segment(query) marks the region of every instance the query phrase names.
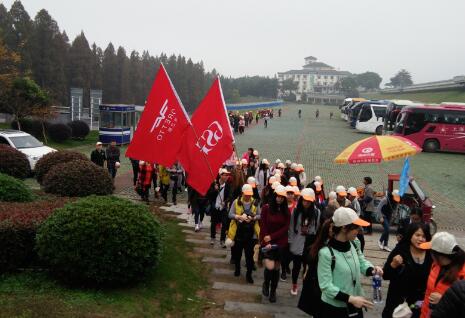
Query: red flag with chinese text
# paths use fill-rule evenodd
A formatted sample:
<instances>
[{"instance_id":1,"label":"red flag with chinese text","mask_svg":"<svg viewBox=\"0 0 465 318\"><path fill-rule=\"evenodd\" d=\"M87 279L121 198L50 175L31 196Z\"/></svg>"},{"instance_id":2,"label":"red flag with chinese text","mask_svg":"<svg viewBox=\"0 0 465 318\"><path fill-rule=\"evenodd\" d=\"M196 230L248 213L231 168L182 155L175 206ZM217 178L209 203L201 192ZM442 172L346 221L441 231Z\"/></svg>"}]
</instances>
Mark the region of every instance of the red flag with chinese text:
<instances>
[{"instance_id":1,"label":"red flag with chinese text","mask_svg":"<svg viewBox=\"0 0 465 318\"><path fill-rule=\"evenodd\" d=\"M158 163L164 166L170 166L176 161L182 142L182 138L190 124L189 118L175 90L163 65L161 65L156 76L138 125L130 144L126 152L126 156L131 158Z\"/></svg>"},{"instance_id":2,"label":"red flag with chinese text","mask_svg":"<svg viewBox=\"0 0 465 318\"><path fill-rule=\"evenodd\" d=\"M221 88L219 79L216 79L208 92L194 113L191 120L192 124L192 129L187 129L184 138L183 145L179 154L179 160L186 171L187 175L187 183L202 195L205 195L223 163L229 158L233 152L233 144L234 140Z\"/></svg>"}]
</instances>

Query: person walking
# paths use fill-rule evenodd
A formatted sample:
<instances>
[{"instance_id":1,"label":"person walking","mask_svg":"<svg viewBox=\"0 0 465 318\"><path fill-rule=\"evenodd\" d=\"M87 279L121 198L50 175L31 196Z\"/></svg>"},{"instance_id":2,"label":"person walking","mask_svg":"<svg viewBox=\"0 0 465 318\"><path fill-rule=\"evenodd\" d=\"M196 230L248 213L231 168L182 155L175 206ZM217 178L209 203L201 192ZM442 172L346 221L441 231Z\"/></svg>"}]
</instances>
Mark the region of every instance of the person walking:
<instances>
[{"instance_id":1,"label":"person walking","mask_svg":"<svg viewBox=\"0 0 465 318\"><path fill-rule=\"evenodd\" d=\"M425 296L422 304L420 318L430 318L431 312L433 312L443 296L454 282L465 279L465 252L457 243L456 238L451 234L447 232L438 232L433 237L431 241L420 244L420 249L431 250L433 262L427 281Z\"/></svg>"},{"instance_id":2,"label":"person walking","mask_svg":"<svg viewBox=\"0 0 465 318\"><path fill-rule=\"evenodd\" d=\"M280 108L278 111L278 117L281 117L282 110Z\"/></svg>"},{"instance_id":3,"label":"person walking","mask_svg":"<svg viewBox=\"0 0 465 318\"><path fill-rule=\"evenodd\" d=\"M319 117L319 109L317 109L315 113L315 116L317 120Z\"/></svg>"},{"instance_id":4,"label":"person walking","mask_svg":"<svg viewBox=\"0 0 465 318\"><path fill-rule=\"evenodd\" d=\"M203 220L206 213L207 215L209 206L208 193L204 196L202 195L193 188L188 185L188 202L194 215L194 231L197 232L201 230L203 226Z\"/></svg>"},{"instance_id":5,"label":"person walking","mask_svg":"<svg viewBox=\"0 0 465 318\"><path fill-rule=\"evenodd\" d=\"M269 116L267 112L264 117L264 127L267 128L268 126L268 124Z\"/></svg>"},{"instance_id":6,"label":"person walking","mask_svg":"<svg viewBox=\"0 0 465 318\"><path fill-rule=\"evenodd\" d=\"M246 274L246 281L251 284L254 283L252 275L254 264L253 258L255 242L258 240L260 232L260 228L258 220L260 220L260 210L258 202L253 197L253 187L249 184L245 184L242 188L242 195L233 202L229 212L230 224L227 237L226 245L232 247L233 258L235 266L234 276L240 276L240 271L242 254L244 251L247 271Z\"/></svg>"},{"instance_id":7,"label":"person walking","mask_svg":"<svg viewBox=\"0 0 465 318\"><path fill-rule=\"evenodd\" d=\"M332 219L333 224L332 229L333 238L329 240L328 244L320 249L318 253L318 266L317 270L319 286L322 293L321 317L342 318L354 317L359 318L363 317L362 308L373 308L373 303L366 299L364 295L361 283L361 275L370 276L375 274L383 275L383 271L380 267L374 266L365 258L359 247L359 243L356 239L358 231L361 226L368 226L367 222L359 218L355 211L349 208L341 207L334 212Z\"/></svg>"},{"instance_id":8,"label":"person walking","mask_svg":"<svg viewBox=\"0 0 465 318\"><path fill-rule=\"evenodd\" d=\"M120 150L116 145L116 141L111 141L110 145L106 150L106 152L107 168L113 180L115 178L117 171L118 168L120 164Z\"/></svg>"},{"instance_id":9,"label":"person walking","mask_svg":"<svg viewBox=\"0 0 465 318\"><path fill-rule=\"evenodd\" d=\"M461 280L455 282L446 292L432 313L430 318L462 318L465 312L465 281Z\"/></svg>"},{"instance_id":10,"label":"person walking","mask_svg":"<svg viewBox=\"0 0 465 318\"><path fill-rule=\"evenodd\" d=\"M245 130L245 125L246 127L244 116L240 116L239 123L238 122L239 128L239 133L242 134L243 134Z\"/></svg>"},{"instance_id":11,"label":"person walking","mask_svg":"<svg viewBox=\"0 0 465 318\"><path fill-rule=\"evenodd\" d=\"M227 169L221 168L219 173L219 177L214 186L214 190L212 191L212 195L214 198L213 207L214 207L211 211L211 240L210 244L214 245L216 237L216 228L217 224L221 224L220 245L222 248L226 248L225 242L227 230L228 230L230 220L228 214L229 205L232 193L232 188L229 181L230 173Z\"/></svg>"},{"instance_id":12,"label":"person walking","mask_svg":"<svg viewBox=\"0 0 465 318\"><path fill-rule=\"evenodd\" d=\"M130 160L133 172L133 181L134 187L137 183L137 182L139 174L139 160L131 158L129 158Z\"/></svg>"},{"instance_id":13,"label":"person walking","mask_svg":"<svg viewBox=\"0 0 465 318\"><path fill-rule=\"evenodd\" d=\"M177 205L177 200L178 184L180 176L180 173L182 173L182 171L179 167L177 163L176 163L171 166L172 167L166 170L169 174L170 181L169 188L171 188L172 192L172 201L173 205Z\"/></svg>"},{"instance_id":14,"label":"person walking","mask_svg":"<svg viewBox=\"0 0 465 318\"><path fill-rule=\"evenodd\" d=\"M102 144L101 142L97 142L95 147L97 147L91 153L91 161L95 164L103 168L105 163L106 159L105 151L102 148ZM137 178L137 173L136 176Z\"/></svg>"},{"instance_id":15,"label":"person walking","mask_svg":"<svg viewBox=\"0 0 465 318\"><path fill-rule=\"evenodd\" d=\"M307 177L305 171L305 170L302 164L298 164L296 169L297 179L299 184L299 188L302 189L305 185L307 182Z\"/></svg>"},{"instance_id":16,"label":"person walking","mask_svg":"<svg viewBox=\"0 0 465 318\"><path fill-rule=\"evenodd\" d=\"M138 183L137 187L140 189L140 193L141 199L147 203L148 205L149 201L149 190L151 186L152 180L153 165L149 162L145 161L139 161L139 168Z\"/></svg>"},{"instance_id":17,"label":"person walking","mask_svg":"<svg viewBox=\"0 0 465 318\"><path fill-rule=\"evenodd\" d=\"M340 185L336 187L336 192L337 196L336 200L340 208L341 207L350 207L351 203L347 198L347 192L344 186Z\"/></svg>"},{"instance_id":18,"label":"person walking","mask_svg":"<svg viewBox=\"0 0 465 318\"><path fill-rule=\"evenodd\" d=\"M363 214L362 218L370 224L365 230L367 235L372 235L372 225L371 225L373 218L373 214L375 213L374 196L374 191L372 187L372 178L370 177L365 177L363 181L364 185L365 185L363 198L362 200L364 208L362 208L363 212Z\"/></svg>"},{"instance_id":19,"label":"person walking","mask_svg":"<svg viewBox=\"0 0 465 318\"><path fill-rule=\"evenodd\" d=\"M355 187L351 187L347 190L348 196L347 194L347 199L351 202L349 207L354 210L357 214L359 216L361 216L361 208L360 204L358 200L358 193L356 188ZM365 243L364 232L363 234L363 229L361 229L358 234L357 237L359 239L361 246L361 251L364 252Z\"/></svg>"},{"instance_id":20,"label":"person walking","mask_svg":"<svg viewBox=\"0 0 465 318\"><path fill-rule=\"evenodd\" d=\"M161 194L161 195L164 200L165 205L168 201L168 192L170 184L170 175L165 166L159 165L160 190Z\"/></svg>"},{"instance_id":21,"label":"person walking","mask_svg":"<svg viewBox=\"0 0 465 318\"><path fill-rule=\"evenodd\" d=\"M290 219L290 224L288 232L289 249L290 251L293 264L292 273L292 287L290 292L292 296L297 296L298 292L298 287L297 283L303 261L303 254L311 245L315 241L316 235L321 223L321 213L315 204L315 192L310 188L306 188L301 191L301 195L296 208Z\"/></svg>"},{"instance_id":22,"label":"person walking","mask_svg":"<svg viewBox=\"0 0 465 318\"><path fill-rule=\"evenodd\" d=\"M300 119L302 114L302 110L300 108L298 111L298 118Z\"/></svg>"},{"instance_id":23,"label":"person walking","mask_svg":"<svg viewBox=\"0 0 465 318\"><path fill-rule=\"evenodd\" d=\"M426 288L426 284L432 263L432 259L430 251L421 249L420 245L425 242L431 240L430 227L423 223L415 223L410 225L404 237L389 255L383 269L384 272L383 279L390 281L386 299L385 307L382 313L382 318L391 318L395 308L399 305L406 301L413 313L412 318L418 318L420 315L420 310L421 306L415 306L424 299Z\"/></svg>"},{"instance_id":24,"label":"person walking","mask_svg":"<svg viewBox=\"0 0 465 318\"><path fill-rule=\"evenodd\" d=\"M286 190L284 186L280 185L275 189L275 194L273 199L270 203L262 207L260 225L260 243L263 252L264 266L264 281L262 287L262 292L263 296L268 297L271 303L276 302L276 290L278 285L279 277L280 262L283 251L288 246L288 231L290 220L290 216L286 200Z\"/></svg>"},{"instance_id":25,"label":"person walking","mask_svg":"<svg viewBox=\"0 0 465 318\"><path fill-rule=\"evenodd\" d=\"M255 117L256 124L258 124L258 123L260 116L258 111Z\"/></svg>"},{"instance_id":26,"label":"person walking","mask_svg":"<svg viewBox=\"0 0 465 318\"><path fill-rule=\"evenodd\" d=\"M332 120L334 114L331 110L329 117L330 117L330 120Z\"/></svg>"},{"instance_id":27,"label":"person walking","mask_svg":"<svg viewBox=\"0 0 465 318\"><path fill-rule=\"evenodd\" d=\"M271 174L269 167L269 161L266 159L262 159L262 160L258 170L257 168L255 175L255 179L257 183L258 192L261 194L264 188L267 184L268 183L268 179Z\"/></svg>"},{"instance_id":28,"label":"person walking","mask_svg":"<svg viewBox=\"0 0 465 318\"><path fill-rule=\"evenodd\" d=\"M394 190L382 199L377 207L377 214L381 216L380 221L383 226L383 232L381 236L378 241L378 245L380 249L385 251L392 252L388 245L389 237L390 221L391 223L392 216L396 210L401 199L400 197L399 190Z\"/></svg>"}]
</instances>

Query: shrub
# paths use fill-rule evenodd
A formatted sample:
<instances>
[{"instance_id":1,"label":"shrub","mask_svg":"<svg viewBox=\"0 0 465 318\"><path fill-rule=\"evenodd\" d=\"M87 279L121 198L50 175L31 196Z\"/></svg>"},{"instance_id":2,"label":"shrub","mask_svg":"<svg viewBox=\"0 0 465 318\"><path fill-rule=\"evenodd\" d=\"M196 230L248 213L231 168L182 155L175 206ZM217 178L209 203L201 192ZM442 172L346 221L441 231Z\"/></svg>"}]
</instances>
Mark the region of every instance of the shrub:
<instances>
[{"instance_id":1,"label":"shrub","mask_svg":"<svg viewBox=\"0 0 465 318\"><path fill-rule=\"evenodd\" d=\"M67 125L71 128L72 132L72 138L75 139L83 139L89 134L90 130L90 129L87 123L83 121L79 120L75 120L73 121L68 123Z\"/></svg>"},{"instance_id":2,"label":"shrub","mask_svg":"<svg viewBox=\"0 0 465 318\"><path fill-rule=\"evenodd\" d=\"M51 201L37 201L26 203L1 203L0 208L0 272L38 265L38 258L35 249L35 239L37 228L55 209L64 205L67 199L55 200Z\"/></svg>"},{"instance_id":3,"label":"shrub","mask_svg":"<svg viewBox=\"0 0 465 318\"><path fill-rule=\"evenodd\" d=\"M49 136L52 140L56 142L61 143L71 138L72 132L71 128L68 125L60 123L55 123L57 124L50 124L47 131Z\"/></svg>"},{"instance_id":4,"label":"shrub","mask_svg":"<svg viewBox=\"0 0 465 318\"><path fill-rule=\"evenodd\" d=\"M99 195L107 195L112 193L113 187L112 179L106 169L98 166L86 159L87 160L76 160L58 164L51 168L43 180L43 187L46 192L56 194L63 196L86 196L94 194Z\"/></svg>"},{"instance_id":5,"label":"shrub","mask_svg":"<svg viewBox=\"0 0 465 318\"><path fill-rule=\"evenodd\" d=\"M43 134L41 121L32 119L27 119L25 118L20 120L21 130L22 131L26 132L32 135L38 139L43 139ZM19 129L16 121L11 122L11 128L16 130Z\"/></svg>"},{"instance_id":6,"label":"shrub","mask_svg":"<svg viewBox=\"0 0 465 318\"><path fill-rule=\"evenodd\" d=\"M87 157L83 154L77 152L69 151L58 151L56 152L52 152L47 154L39 159L35 166L35 172L37 180L41 185L44 177L51 168L55 165L61 163L68 162L74 160L87 160Z\"/></svg>"},{"instance_id":7,"label":"shrub","mask_svg":"<svg viewBox=\"0 0 465 318\"><path fill-rule=\"evenodd\" d=\"M20 180L14 178L8 175L0 173L0 201L11 202L28 202L33 200L33 195L30 189Z\"/></svg>"},{"instance_id":8,"label":"shrub","mask_svg":"<svg viewBox=\"0 0 465 318\"><path fill-rule=\"evenodd\" d=\"M92 285L107 285L114 286L140 280L157 265L160 257L161 245L161 227L159 223L146 206L133 203L127 200L109 196L101 197L91 196L68 204L64 207L55 211L39 228L36 239L36 244L39 257L48 265L54 274L69 282L86 283Z\"/></svg>"},{"instance_id":9,"label":"shrub","mask_svg":"<svg viewBox=\"0 0 465 318\"><path fill-rule=\"evenodd\" d=\"M30 173L30 165L26 155L14 148L7 145L0 144L0 173L7 174L20 179L25 179Z\"/></svg>"}]
</instances>

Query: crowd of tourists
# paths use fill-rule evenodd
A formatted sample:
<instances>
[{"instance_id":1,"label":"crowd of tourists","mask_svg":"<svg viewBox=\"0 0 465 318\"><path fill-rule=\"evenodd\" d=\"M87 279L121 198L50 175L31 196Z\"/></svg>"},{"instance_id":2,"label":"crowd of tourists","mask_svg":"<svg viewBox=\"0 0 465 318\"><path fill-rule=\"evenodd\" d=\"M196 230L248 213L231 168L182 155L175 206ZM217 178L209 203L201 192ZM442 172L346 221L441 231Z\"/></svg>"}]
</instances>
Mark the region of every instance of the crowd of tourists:
<instances>
[{"instance_id":1,"label":"crowd of tourists","mask_svg":"<svg viewBox=\"0 0 465 318\"><path fill-rule=\"evenodd\" d=\"M237 134L243 134L248 126L254 124L252 123L258 124L259 120L263 118L263 124L266 129L270 120L274 118L274 109L262 109L255 112L250 111L241 113L237 111L235 112L230 111L228 114L232 130ZM282 109L277 109L278 117L281 117Z\"/></svg>"},{"instance_id":2,"label":"crowd of tourists","mask_svg":"<svg viewBox=\"0 0 465 318\"><path fill-rule=\"evenodd\" d=\"M322 176L308 177L302 164L278 159L272 164L266 159L262 159L256 149L249 148L240 159L223 167L206 195L201 195L189 187L188 203L194 217L195 231L201 231L205 214L211 217L210 234L212 247L217 244L216 237L219 231L219 247L231 249L231 262L234 266L234 276L241 277L241 259L244 254L246 269L245 280L253 285L253 272L263 266L264 276L262 293L273 304L277 299L276 289L280 281L291 280L290 295L297 296L300 288L299 308L315 317L363 317L363 311L373 307L373 301L365 296L362 287L361 276L381 277L390 282L382 317L457 317L444 314L451 310L445 303L456 303L455 309L462 305L464 286L458 285L465 276L465 253L458 245L453 235L445 232L437 233L432 239L429 226L422 222L422 209L412 209L410 217L399 222L396 244L389 248L389 237L390 223L400 198L398 189L389 193L376 206L371 177L364 177L362 189L340 185L328 193ZM386 261L383 267L375 266L364 256L365 235L373 235L372 224L376 218L384 227L378 241L380 250L386 251Z\"/></svg>"}]
</instances>

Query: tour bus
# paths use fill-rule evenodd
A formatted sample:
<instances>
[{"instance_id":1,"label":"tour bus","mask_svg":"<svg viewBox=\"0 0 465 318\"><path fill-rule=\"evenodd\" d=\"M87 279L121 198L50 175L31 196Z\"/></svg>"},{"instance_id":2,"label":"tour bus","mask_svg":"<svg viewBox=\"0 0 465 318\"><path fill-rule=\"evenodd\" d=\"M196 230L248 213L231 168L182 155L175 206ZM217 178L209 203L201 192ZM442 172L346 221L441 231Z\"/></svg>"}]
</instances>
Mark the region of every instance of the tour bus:
<instances>
[{"instance_id":1,"label":"tour bus","mask_svg":"<svg viewBox=\"0 0 465 318\"><path fill-rule=\"evenodd\" d=\"M367 101L366 100L365 98L347 98L344 100L344 104L340 107L341 113L341 119L346 120L348 119L349 110L356 104L363 101Z\"/></svg>"},{"instance_id":2,"label":"tour bus","mask_svg":"<svg viewBox=\"0 0 465 318\"><path fill-rule=\"evenodd\" d=\"M376 133L377 135L381 135L383 131L384 120L386 113L387 105L365 103L361 108L357 118L355 128L359 131L369 133Z\"/></svg>"},{"instance_id":3,"label":"tour bus","mask_svg":"<svg viewBox=\"0 0 465 318\"><path fill-rule=\"evenodd\" d=\"M455 103L444 103L440 105L408 106L403 108L398 116L393 135L399 135L411 140L421 147L427 152L443 151L460 152L465 153L465 104Z\"/></svg>"},{"instance_id":4,"label":"tour bus","mask_svg":"<svg viewBox=\"0 0 465 318\"><path fill-rule=\"evenodd\" d=\"M391 100L389 104L388 103L386 111L386 115L384 118L384 125L383 130L385 134L393 131L397 117L403 107L407 106L416 105L420 105L413 102L409 100Z\"/></svg>"}]
</instances>

